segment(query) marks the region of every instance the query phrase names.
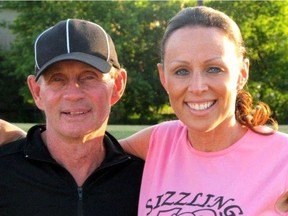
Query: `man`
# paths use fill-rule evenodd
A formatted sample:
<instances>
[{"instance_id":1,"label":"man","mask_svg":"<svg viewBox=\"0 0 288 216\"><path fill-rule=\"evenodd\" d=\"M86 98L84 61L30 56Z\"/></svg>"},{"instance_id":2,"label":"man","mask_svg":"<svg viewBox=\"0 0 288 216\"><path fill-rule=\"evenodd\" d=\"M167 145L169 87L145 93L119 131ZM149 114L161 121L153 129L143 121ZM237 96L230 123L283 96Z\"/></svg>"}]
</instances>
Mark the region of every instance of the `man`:
<instances>
[{"instance_id":1,"label":"man","mask_svg":"<svg viewBox=\"0 0 288 216\"><path fill-rule=\"evenodd\" d=\"M26 136L26 132L20 128L4 120L0 119L0 145L3 144L7 144L5 143L11 142L18 139L22 138Z\"/></svg>"},{"instance_id":2,"label":"man","mask_svg":"<svg viewBox=\"0 0 288 216\"><path fill-rule=\"evenodd\" d=\"M53 27L44 31L35 41L35 75L28 75L27 82L30 90L37 107L45 113L46 124L34 126L29 130L25 139L15 141L11 144L0 146L0 170L2 174L0 180L0 215L19 216L45 215L50 216L97 215L122 216L137 215L137 208L143 165L143 161L125 153L116 140L106 130L111 107L120 99L124 91L126 83L126 71L120 67L112 39L99 25L83 20L72 19L59 22Z\"/></svg>"}]
</instances>

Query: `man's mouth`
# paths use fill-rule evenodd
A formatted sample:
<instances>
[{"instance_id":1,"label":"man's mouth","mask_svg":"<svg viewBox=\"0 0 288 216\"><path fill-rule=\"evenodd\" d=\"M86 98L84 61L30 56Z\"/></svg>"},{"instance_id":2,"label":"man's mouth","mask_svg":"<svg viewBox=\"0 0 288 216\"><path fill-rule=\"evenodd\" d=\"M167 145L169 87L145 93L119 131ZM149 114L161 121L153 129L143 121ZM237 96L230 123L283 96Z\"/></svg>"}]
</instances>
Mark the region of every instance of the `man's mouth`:
<instances>
[{"instance_id":1,"label":"man's mouth","mask_svg":"<svg viewBox=\"0 0 288 216\"><path fill-rule=\"evenodd\" d=\"M84 111L86 112L82 111L81 112L79 111L73 111L69 112L65 111L63 113L67 115L82 115L87 113L90 111Z\"/></svg>"}]
</instances>

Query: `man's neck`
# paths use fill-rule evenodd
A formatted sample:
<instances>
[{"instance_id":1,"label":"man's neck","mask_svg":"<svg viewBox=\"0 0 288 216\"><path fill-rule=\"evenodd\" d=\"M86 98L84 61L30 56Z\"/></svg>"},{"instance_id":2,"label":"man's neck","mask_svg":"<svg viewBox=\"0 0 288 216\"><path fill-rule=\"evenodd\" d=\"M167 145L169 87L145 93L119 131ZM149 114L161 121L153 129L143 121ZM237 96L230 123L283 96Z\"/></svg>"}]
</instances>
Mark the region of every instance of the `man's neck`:
<instances>
[{"instance_id":1,"label":"man's neck","mask_svg":"<svg viewBox=\"0 0 288 216\"><path fill-rule=\"evenodd\" d=\"M46 140L46 144L49 151L53 158L71 174L76 182L78 186L82 186L86 180L101 164L105 157L105 149L103 141L104 136L94 138L88 141L77 143L73 142L73 143L61 140L55 140L47 139L44 132L43 140Z\"/></svg>"}]
</instances>

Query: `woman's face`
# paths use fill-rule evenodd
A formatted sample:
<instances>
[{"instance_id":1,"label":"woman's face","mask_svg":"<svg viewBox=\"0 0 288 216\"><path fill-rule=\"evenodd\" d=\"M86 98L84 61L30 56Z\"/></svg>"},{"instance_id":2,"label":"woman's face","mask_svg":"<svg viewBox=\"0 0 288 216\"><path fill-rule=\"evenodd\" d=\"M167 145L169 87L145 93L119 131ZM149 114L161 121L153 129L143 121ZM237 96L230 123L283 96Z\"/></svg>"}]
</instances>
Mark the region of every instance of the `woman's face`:
<instances>
[{"instance_id":1,"label":"woman's face","mask_svg":"<svg viewBox=\"0 0 288 216\"><path fill-rule=\"evenodd\" d=\"M189 129L206 132L213 130L221 125L226 127L233 126L236 122L234 114L237 90L242 89L246 82L248 77L248 72L249 62L237 54L237 49L234 43L219 29L211 27L186 27L181 29L176 30L168 39L166 43L164 57L164 65L158 63L158 68L162 85L163 85L169 95L171 105L179 119L187 125Z\"/></svg>"}]
</instances>

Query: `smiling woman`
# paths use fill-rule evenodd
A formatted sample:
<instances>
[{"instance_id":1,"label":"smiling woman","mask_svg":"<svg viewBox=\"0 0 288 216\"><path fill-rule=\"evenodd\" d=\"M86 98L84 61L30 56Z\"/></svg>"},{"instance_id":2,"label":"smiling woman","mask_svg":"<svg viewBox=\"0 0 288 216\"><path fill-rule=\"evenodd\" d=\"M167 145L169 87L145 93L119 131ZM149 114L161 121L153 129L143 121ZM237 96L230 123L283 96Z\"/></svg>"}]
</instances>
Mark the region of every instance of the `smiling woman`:
<instances>
[{"instance_id":1,"label":"smiling woman","mask_svg":"<svg viewBox=\"0 0 288 216\"><path fill-rule=\"evenodd\" d=\"M217 28L210 28L196 27L194 28L183 28L179 29L170 35L170 38L165 45L164 64L158 64L161 83L169 94L170 103L177 116L189 129L188 136L195 135L200 131L223 130L220 128L226 128L231 124L235 125L235 133L241 136L245 131L241 127L237 127L234 122L235 107L237 91L243 88L248 78L248 71L249 61L237 55L230 55L238 52L233 42L226 35L223 31ZM199 144L193 141L195 148L209 148L210 146L195 146ZM213 148L223 149L228 145L222 142L222 147L211 146ZM193 43L186 41L193 34ZM236 136L233 140L238 139Z\"/></svg>"},{"instance_id":2,"label":"smiling woman","mask_svg":"<svg viewBox=\"0 0 288 216\"><path fill-rule=\"evenodd\" d=\"M240 30L235 22L224 13L207 7L195 7L184 9L171 19L167 27L162 40L161 52L162 62L158 64L158 69L161 83L168 94L171 106L179 120L164 122L145 129L126 139L121 141L126 150L146 160L142 182L138 215L156 215L166 212L177 214L213 213L213 215L227 215L227 213L235 215L285 215L282 211L286 211L284 191L288 191L287 175L288 168L285 164L288 159L288 135L276 131L277 123L270 116L271 112L269 106L263 103L258 103L255 107L252 96L244 88L249 78L249 61L246 57L245 49ZM266 127L265 124L271 124L273 129ZM281 206L277 201L281 196Z\"/></svg>"}]
</instances>

